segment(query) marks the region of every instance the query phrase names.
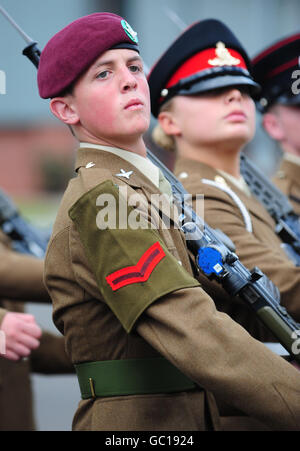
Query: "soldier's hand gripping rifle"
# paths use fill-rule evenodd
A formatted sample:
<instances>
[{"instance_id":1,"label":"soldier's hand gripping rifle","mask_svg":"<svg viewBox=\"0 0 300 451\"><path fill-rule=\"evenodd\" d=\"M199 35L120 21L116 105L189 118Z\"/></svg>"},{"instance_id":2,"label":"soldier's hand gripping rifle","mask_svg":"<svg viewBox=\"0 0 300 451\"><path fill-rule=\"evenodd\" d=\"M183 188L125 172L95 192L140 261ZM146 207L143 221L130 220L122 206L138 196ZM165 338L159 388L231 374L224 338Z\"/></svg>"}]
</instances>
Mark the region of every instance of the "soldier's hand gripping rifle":
<instances>
[{"instance_id":1,"label":"soldier's hand gripping rifle","mask_svg":"<svg viewBox=\"0 0 300 451\"><path fill-rule=\"evenodd\" d=\"M156 166L160 168L166 178L171 183L175 204L182 213L181 218L181 227L184 232L188 246L194 254L199 270L211 279L216 279L231 296L238 296L248 304L257 314L261 320L285 348L292 357L300 363L300 354L295 344L300 327L280 304L279 290L275 296L276 288L268 278L257 268L250 271L242 265L237 256L225 243L231 241L224 234L220 240L220 234L208 226L194 211L185 201L188 194L176 177L149 151L148 156Z\"/></svg>"}]
</instances>

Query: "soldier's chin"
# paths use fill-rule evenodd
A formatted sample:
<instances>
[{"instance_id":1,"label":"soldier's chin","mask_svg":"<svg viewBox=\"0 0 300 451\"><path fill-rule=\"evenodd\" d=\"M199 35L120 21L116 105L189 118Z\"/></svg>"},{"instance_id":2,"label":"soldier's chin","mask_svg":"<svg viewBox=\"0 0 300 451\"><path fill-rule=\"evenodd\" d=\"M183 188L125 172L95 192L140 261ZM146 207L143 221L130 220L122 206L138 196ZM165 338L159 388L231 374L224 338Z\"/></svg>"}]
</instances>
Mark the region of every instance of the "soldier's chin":
<instances>
[{"instance_id":1,"label":"soldier's chin","mask_svg":"<svg viewBox=\"0 0 300 451\"><path fill-rule=\"evenodd\" d=\"M253 134L248 132L246 132L236 131L235 133L231 133L227 135L227 136L223 138L222 145L224 150L228 148L229 149L227 150L238 151L243 147L247 145L253 138Z\"/></svg>"},{"instance_id":2,"label":"soldier's chin","mask_svg":"<svg viewBox=\"0 0 300 451\"><path fill-rule=\"evenodd\" d=\"M150 124L150 118L146 117L142 115L137 115L134 121L133 130L134 133L138 134L142 134L146 133L149 128Z\"/></svg>"},{"instance_id":3,"label":"soldier's chin","mask_svg":"<svg viewBox=\"0 0 300 451\"><path fill-rule=\"evenodd\" d=\"M231 124L231 129L229 133L229 138L231 135L232 139L234 139L241 140L247 142L248 142L254 138L255 131L252 128L250 129L248 124L243 122L236 122Z\"/></svg>"}]
</instances>

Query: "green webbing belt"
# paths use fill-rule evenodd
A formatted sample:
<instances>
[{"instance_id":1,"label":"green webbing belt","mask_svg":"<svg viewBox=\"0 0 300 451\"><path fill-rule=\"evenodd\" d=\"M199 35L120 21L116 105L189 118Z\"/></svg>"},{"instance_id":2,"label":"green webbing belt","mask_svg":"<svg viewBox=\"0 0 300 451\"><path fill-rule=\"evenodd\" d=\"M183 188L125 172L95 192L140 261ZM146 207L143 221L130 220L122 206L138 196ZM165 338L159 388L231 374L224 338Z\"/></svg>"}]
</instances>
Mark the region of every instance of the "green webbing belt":
<instances>
[{"instance_id":1,"label":"green webbing belt","mask_svg":"<svg viewBox=\"0 0 300 451\"><path fill-rule=\"evenodd\" d=\"M82 399L94 397L99 397L140 394L166 393L190 390L196 388L196 384L183 374L167 360L163 358L149 358L147 359L134 359L103 361L99 361L77 364L75 366L76 371L78 378Z\"/></svg>"}]
</instances>

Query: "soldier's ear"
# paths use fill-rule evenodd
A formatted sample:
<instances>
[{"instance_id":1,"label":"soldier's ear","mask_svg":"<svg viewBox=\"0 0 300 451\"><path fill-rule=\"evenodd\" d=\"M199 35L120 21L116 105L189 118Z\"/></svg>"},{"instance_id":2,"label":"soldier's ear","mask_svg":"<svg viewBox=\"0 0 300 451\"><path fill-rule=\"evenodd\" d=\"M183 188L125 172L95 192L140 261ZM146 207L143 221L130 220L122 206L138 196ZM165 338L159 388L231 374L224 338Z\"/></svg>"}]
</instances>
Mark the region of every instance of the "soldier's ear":
<instances>
[{"instance_id":1,"label":"soldier's ear","mask_svg":"<svg viewBox=\"0 0 300 451\"><path fill-rule=\"evenodd\" d=\"M262 122L264 128L271 138L272 138L278 141L282 141L285 137L284 130L283 125L282 127L280 116L272 112L268 112L264 114Z\"/></svg>"},{"instance_id":2,"label":"soldier's ear","mask_svg":"<svg viewBox=\"0 0 300 451\"><path fill-rule=\"evenodd\" d=\"M50 109L53 114L60 120L66 124L73 125L75 125L79 122L79 118L77 113L75 109L73 108L72 103L68 97L68 96L64 97L56 97L50 100Z\"/></svg>"},{"instance_id":3,"label":"soldier's ear","mask_svg":"<svg viewBox=\"0 0 300 451\"><path fill-rule=\"evenodd\" d=\"M176 120L175 116L169 111L163 111L159 113L158 118L159 123L165 134L173 136L177 136L180 135L181 131L180 127Z\"/></svg>"}]
</instances>

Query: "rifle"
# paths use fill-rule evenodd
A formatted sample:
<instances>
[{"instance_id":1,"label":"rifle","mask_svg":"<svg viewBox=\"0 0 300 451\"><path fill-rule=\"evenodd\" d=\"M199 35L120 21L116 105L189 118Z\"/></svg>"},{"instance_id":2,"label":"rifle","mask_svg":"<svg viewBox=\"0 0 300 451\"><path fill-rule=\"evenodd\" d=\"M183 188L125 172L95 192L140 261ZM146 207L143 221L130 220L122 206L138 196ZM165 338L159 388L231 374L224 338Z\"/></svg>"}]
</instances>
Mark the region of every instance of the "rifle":
<instances>
[{"instance_id":1,"label":"rifle","mask_svg":"<svg viewBox=\"0 0 300 451\"><path fill-rule=\"evenodd\" d=\"M284 307L280 305L279 296L274 294L276 288L268 278L256 267L251 271L244 267L235 253L229 247L233 246L229 238L209 227L184 200L190 196L171 171L154 155L148 150L148 157L155 165L159 167L171 185L174 199L174 203L178 210L184 212L180 216L181 226L186 238L187 245L195 257L198 268L207 278L217 280L231 296L238 296L255 311L260 319L273 334L292 357L300 363L300 353L295 345L300 331L300 326L288 313Z\"/></svg>"},{"instance_id":2,"label":"rifle","mask_svg":"<svg viewBox=\"0 0 300 451\"><path fill-rule=\"evenodd\" d=\"M0 226L3 232L11 238L12 242L12 248L18 252L32 255L39 258L43 258L45 254L47 246L47 240L40 235L37 230L25 221L22 217L14 204L4 192L0 189ZM23 52L33 63L37 68L40 54L40 51L37 47L37 43L32 40L16 23L0 5L0 11L19 32L28 44Z\"/></svg>"},{"instance_id":3,"label":"rifle","mask_svg":"<svg viewBox=\"0 0 300 451\"><path fill-rule=\"evenodd\" d=\"M23 53L26 57L27 56L36 67L37 69L39 62L39 58L41 53L37 46L37 42L33 41L19 26L7 12L1 5L0 7L0 11L12 25L21 35L28 45L24 48Z\"/></svg>"},{"instance_id":4,"label":"rifle","mask_svg":"<svg viewBox=\"0 0 300 451\"><path fill-rule=\"evenodd\" d=\"M260 171L258 167L251 162L245 155L241 155L240 164L241 172L252 193L266 209L276 223L275 232L282 240L282 246L289 258L293 261L296 266L300 266L300 218L293 210L293 208L288 199L272 182L268 180L266 176Z\"/></svg>"},{"instance_id":5,"label":"rifle","mask_svg":"<svg viewBox=\"0 0 300 451\"><path fill-rule=\"evenodd\" d=\"M273 334L292 357L300 363L300 354L295 341L300 334L300 324L294 320L280 303L280 296L272 282L263 274L259 268L255 267L250 271L241 263L238 257L233 251L228 237L213 229L200 218L184 200L190 195L169 169L154 155L148 150L148 157L155 165L159 167L172 187L174 204L184 213L180 216L181 228L185 235L187 245L193 254L198 268L207 278L218 282L230 296L237 296L255 311L261 321Z\"/></svg>"},{"instance_id":6,"label":"rifle","mask_svg":"<svg viewBox=\"0 0 300 451\"><path fill-rule=\"evenodd\" d=\"M37 230L24 220L19 213L19 212L14 204L2 190L0 190L0 227L5 234L10 237L12 241L11 246L15 251L32 255L39 258L43 258L47 248L47 240L40 235Z\"/></svg>"}]
</instances>

